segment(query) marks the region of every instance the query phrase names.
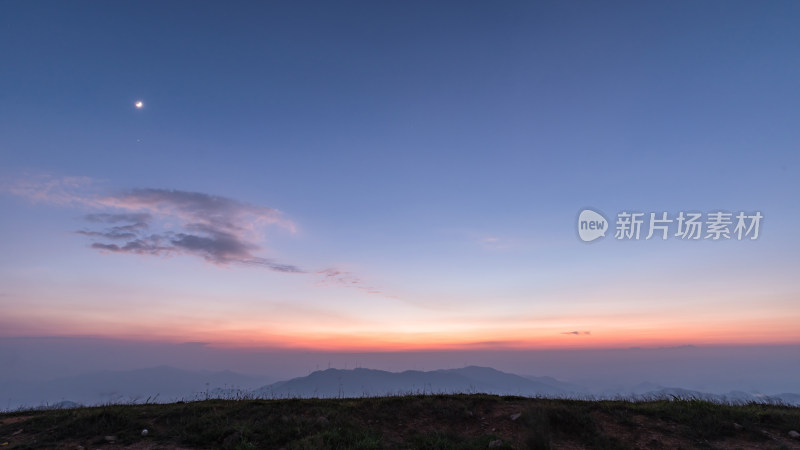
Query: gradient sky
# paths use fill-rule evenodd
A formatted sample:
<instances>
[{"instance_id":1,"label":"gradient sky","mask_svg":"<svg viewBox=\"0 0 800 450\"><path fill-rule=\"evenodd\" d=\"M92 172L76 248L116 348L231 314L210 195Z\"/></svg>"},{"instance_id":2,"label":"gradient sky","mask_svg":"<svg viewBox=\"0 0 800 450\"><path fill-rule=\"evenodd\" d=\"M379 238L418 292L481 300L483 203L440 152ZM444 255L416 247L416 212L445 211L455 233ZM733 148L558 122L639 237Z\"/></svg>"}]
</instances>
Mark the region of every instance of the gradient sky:
<instances>
[{"instance_id":1,"label":"gradient sky","mask_svg":"<svg viewBox=\"0 0 800 450\"><path fill-rule=\"evenodd\" d=\"M349 351L539 349L729 345L800 344L800 236L800 146L800 3L794 1L532 2L84 2L0 1L0 337L85 336L220 346ZM613 222L618 212L759 212L764 216L758 240L616 240L611 236L589 244L578 240L576 218L585 206L601 211Z\"/></svg>"}]
</instances>

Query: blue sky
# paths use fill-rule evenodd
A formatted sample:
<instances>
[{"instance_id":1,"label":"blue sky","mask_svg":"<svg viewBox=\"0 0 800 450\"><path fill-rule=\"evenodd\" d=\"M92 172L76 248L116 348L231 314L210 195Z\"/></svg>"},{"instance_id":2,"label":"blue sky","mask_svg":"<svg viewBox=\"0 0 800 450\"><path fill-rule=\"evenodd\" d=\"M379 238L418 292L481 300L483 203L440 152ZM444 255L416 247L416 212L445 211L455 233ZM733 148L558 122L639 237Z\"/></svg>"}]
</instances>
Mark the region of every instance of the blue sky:
<instances>
[{"instance_id":1,"label":"blue sky","mask_svg":"<svg viewBox=\"0 0 800 450\"><path fill-rule=\"evenodd\" d=\"M355 342L375 350L411 347L481 345L540 347L715 343L797 343L798 287L791 269L797 264L798 138L800 7L796 2L342 2L228 3L204 2L8 2L0 4L0 173L4 188L0 205L7 212L0 224L0 284L15 327L7 336L48 334L198 340L252 345L350 348ZM234 222L236 244L253 245L243 255L300 267L304 273L288 274L229 262L188 247L138 255L90 248L95 241L75 231L101 232L85 215L147 212L162 231L212 239L223 229L192 235L189 228L213 222L201 212L181 213L182 193L204 194L202 205L220 198L237 214L255 207L277 210L287 224ZM583 207L597 208L612 219L618 211L761 211L765 218L758 241L698 242L617 242L611 239L587 245L576 239L575 218ZM159 205L130 195L158 189ZM162 319L147 326L143 310L155 312ZM347 274L331 283L324 270ZM591 330L583 337L561 332Z\"/></svg>"}]
</instances>

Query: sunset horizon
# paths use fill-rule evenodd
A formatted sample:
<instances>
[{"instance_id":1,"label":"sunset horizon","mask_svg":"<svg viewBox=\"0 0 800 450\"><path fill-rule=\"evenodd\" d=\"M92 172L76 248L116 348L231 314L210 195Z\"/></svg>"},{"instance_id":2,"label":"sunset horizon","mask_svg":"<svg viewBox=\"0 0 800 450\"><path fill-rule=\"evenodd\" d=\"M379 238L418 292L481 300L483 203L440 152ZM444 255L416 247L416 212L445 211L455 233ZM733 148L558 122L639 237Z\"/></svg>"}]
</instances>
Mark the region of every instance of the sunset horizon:
<instances>
[{"instance_id":1,"label":"sunset horizon","mask_svg":"<svg viewBox=\"0 0 800 450\"><path fill-rule=\"evenodd\" d=\"M26 379L54 380L99 371L128 371L163 366L196 371L226 371L280 380L306 375L317 367L434 370L477 365L529 376L551 376L605 392L651 382L661 386L763 394L800 393L792 375L800 371L800 285L798 281L800 162L800 62L800 4L793 2L504 2L239 2L68 2L12 0L0 3L0 209L0 389L0 407Z\"/></svg>"}]
</instances>

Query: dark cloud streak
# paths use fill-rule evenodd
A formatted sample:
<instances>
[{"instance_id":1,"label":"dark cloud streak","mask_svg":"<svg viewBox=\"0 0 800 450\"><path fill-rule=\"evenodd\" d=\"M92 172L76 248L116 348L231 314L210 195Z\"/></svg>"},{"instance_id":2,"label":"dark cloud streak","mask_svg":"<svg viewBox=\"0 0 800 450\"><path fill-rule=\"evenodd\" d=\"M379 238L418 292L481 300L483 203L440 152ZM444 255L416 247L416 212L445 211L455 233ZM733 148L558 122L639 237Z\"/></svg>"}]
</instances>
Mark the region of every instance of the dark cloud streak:
<instances>
[{"instance_id":1,"label":"dark cloud streak","mask_svg":"<svg viewBox=\"0 0 800 450\"><path fill-rule=\"evenodd\" d=\"M385 295L384 292L366 284L364 281L353 274L349 272L333 268L329 268L321 271L318 271L317 274L322 275L323 279L318 284L325 286L335 285L345 287L357 289L369 294Z\"/></svg>"},{"instance_id":2,"label":"dark cloud streak","mask_svg":"<svg viewBox=\"0 0 800 450\"><path fill-rule=\"evenodd\" d=\"M149 222L152 218L152 215L148 213L124 213L118 214L100 213L98 214L89 214L84 216L84 219L89 222L98 223L117 223L122 222L145 223Z\"/></svg>"},{"instance_id":3,"label":"dark cloud streak","mask_svg":"<svg viewBox=\"0 0 800 450\"><path fill-rule=\"evenodd\" d=\"M173 254L186 254L201 257L212 264L221 265L240 264L263 267L274 271L286 273L301 273L306 272L295 265L279 263L255 255L261 248L256 242L256 230L264 225L277 224L293 230L293 224L281 218L277 210L248 204L225 198L200 193L157 189L137 189L104 198L101 203L107 207L131 211L122 213L102 213L86 215L84 219L90 223L111 225L99 230L80 230L78 234L99 239L89 247L100 251L143 255L166 256ZM158 233L150 233L150 229L165 221L178 222L180 226L178 230L166 229ZM124 241L124 243L101 242L100 240Z\"/></svg>"}]
</instances>

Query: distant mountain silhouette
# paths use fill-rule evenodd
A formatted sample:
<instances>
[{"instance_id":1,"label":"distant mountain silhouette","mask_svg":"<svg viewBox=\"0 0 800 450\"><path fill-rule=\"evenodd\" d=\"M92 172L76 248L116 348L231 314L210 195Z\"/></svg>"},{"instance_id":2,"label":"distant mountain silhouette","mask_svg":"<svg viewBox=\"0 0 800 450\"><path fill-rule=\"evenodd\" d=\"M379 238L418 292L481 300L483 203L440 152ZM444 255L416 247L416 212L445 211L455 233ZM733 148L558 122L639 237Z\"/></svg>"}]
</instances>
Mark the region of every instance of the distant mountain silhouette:
<instances>
[{"instance_id":1,"label":"distant mountain silhouette","mask_svg":"<svg viewBox=\"0 0 800 450\"><path fill-rule=\"evenodd\" d=\"M254 391L255 395L270 398L301 397L353 397L412 394L421 393L487 393L505 395L540 396L565 396L573 392L572 386L548 377L546 383L484 367L470 366L466 368L429 371L407 371L396 373L379 370L365 369L344 370L330 369L314 372L307 376L271 384Z\"/></svg>"},{"instance_id":2,"label":"distant mountain silhouette","mask_svg":"<svg viewBox=\"0 0 800 450\"><path fill-rule=\"evenodd\" d=\"M718 402L739 403L755 402L782 403L800 406L800 393L786 393L770 395L732 390L726 394L712 394L694 390L663 386L649 382L594 391L549 377L515 375L487 367L470 366L458 369L395 372L367 369L342 370L334 369L316 371L306 376L268 384L269 377L252 377L228 371L216 372L182 370L167 366L151 368L127 371L102 371L44 381L20 380L0 381L0 410L12 410L24 407L70 408L80 405L94 405L106 403L153 402L167 402L213 398L302 398L317 397L322 398L451 393L482 393L504 395L602 399L620 397L629 399L678 398L695 398Z\"/></svg>"},{"instance_id":3,"label":"distant mountain silhouette","mask_svg":"<svg viewBox=\"0 0 800 450\"><path fill-rule=\"evenodd\" d=\"M164 402L180 400L190 400L208 397L233 397L239 392L247 392L271 380L267 377L256 378L228 371L216 372L182 370L167 366L126 371L101 371L43 381L20 380L0 382L0 409L15 409L21 407L36 407L44 405L57 406L75 402L88 405L103 403L122 403L134 401L142 402L146 400Z\"/></svg>"},{"instance_id":4,"label":"distant mountain silhouette","mask_svg":"<svg viewBox=\"0 0 800 450\"><path fill-rule=\"evenodd\" d=\"M549 376L537 376L525 375L524 378L543 384L552 386L556 388L570 392L577 393L587 393L588 391L586 387L577 384L561 381Z\"/></svg>"},{"instance_id":5,"label":"distant mountain silhouette","mask_svg":"<svg viewBox=\"0 0 800 450\"><path fill-rule=\"evenodd\" d=\"M775 395L769 396L768 399L775 401L779 401L791 405L800 406L800 394L794 393L782 393Z\"/></svg>"},{"instance_id":6,"label":"distant mountain silhouette","mask_svg":"<svg viewBox=\"0 0 800 450\"><path fill-rule=\"evenodd\" d=\"M253 391L252 396L266 398L304 398L315 397L324 398L447 393L483 393L505 395L607 399L622 397L630 399L679 398L693 398L723 403L778 402L800 406L800 395L788 393L769 396L763 394L734 391L723 394L714 394L688 389L661 386L657 384L646 382L633 386L599 392L592 392L580 386L550 377L522 376L506 373L487 367L469 366L465 368L428 371L407 371L396 373L379 370L365 369L342 370L330 369L314 372L309 375L267 385Z\"/></svg>"}]
</instances>

